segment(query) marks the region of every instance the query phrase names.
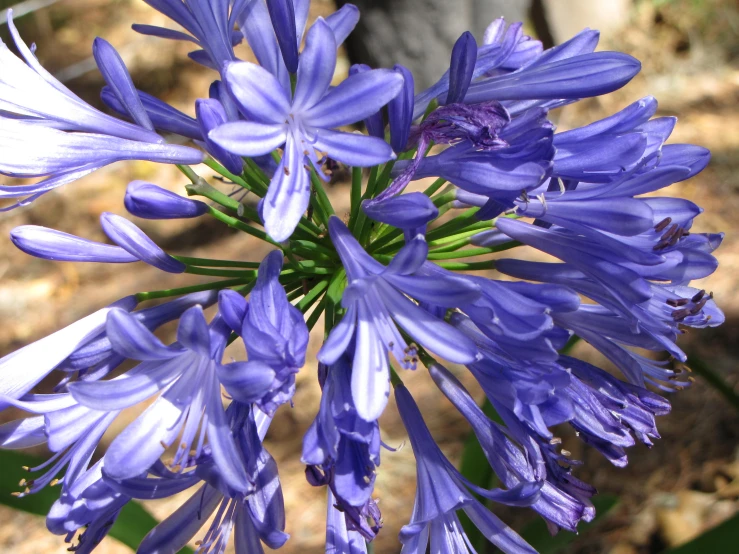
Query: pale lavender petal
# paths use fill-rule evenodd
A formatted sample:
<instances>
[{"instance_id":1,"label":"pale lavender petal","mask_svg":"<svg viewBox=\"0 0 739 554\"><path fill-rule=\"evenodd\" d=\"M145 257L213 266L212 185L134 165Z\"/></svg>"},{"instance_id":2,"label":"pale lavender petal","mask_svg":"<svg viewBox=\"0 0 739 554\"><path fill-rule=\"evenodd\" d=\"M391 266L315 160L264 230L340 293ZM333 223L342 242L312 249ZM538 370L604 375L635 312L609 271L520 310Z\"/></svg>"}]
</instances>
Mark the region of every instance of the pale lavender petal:
<instances>
[{"instance_id":1,"label":"pale lavender petal","mask_svg":"<svg viewBox=\"0 0 739 554\"><path fill-rule=\"evenodd\" d=\"M303 166L304 155L297 140L293 136L288 136L284 154L280 165L277 169L263 203L263 215L266 230L272 239L278 242L285 241L290 237L297 226L310 201L310 179L307 171Z\"/></svg>"},{"instance_id":2,"label":"pale lavender petal","mask_svg":"<svg viewBox=\"0 0 739 554\"><path fill-rule=\"evenodd\" d=\"M257 65L247 62L233 62L225 65L224 80L242 112L256 122L279 124L284 123L290 112L290 103L286 93L282 86L270 72Z\"/></svg>"},{"instance_id":3,"label":"pale lavender petal","mask_svg":"<svg viewBox=\"0 0 739 554\"><path fill-rule=\"evenodd\" d=\"M392 70L384 69L378 69L355 74L344 81L330 92L306 114L306 122L310 125L321 128L331 128L350 124L364 119L376 113L399 93L403 85L403 79L401 75Z\"/></svg>"},{"instance_id":4,"label":"pale lavender petal","mask_svg":"<svg viewBox=\"0 0 739 554\"><path fill-rule=\"evenodd\" d=\"M315 148L327 152L331 158L351 166L367 167L383 163L395 158L392 148L384 140L374 137L353 133L340 132L321 129L316 132Z\"/></svg>"},{"instance_id":5,"label":"pale lavender petal","mask_svg":"<svg viewBox=\"0 0 739 554\"><path fill-rule=\"evenodd\" d=\"M330 28L322 18L318 18L308 33L306 39L306 45L300 57L300 63L297 75L297 82L293 99L293 107L296 112L310 110L327 92L332 80L337 60L336 41Z\"/></svg>"},{"instance_id":6,"label":"pale lavender petal","mask_svg":"<svg viewBox=\"0 0 739 554\"><path fill-rule=\"evenodd\" d=\"M287 135L287 129L285 123L274 124L249 121L240 121L225 124L211 131L208 136L215 143L224 149L237 155L250 157L268 154L285 143Z\"/></svg>"}]
</instances>

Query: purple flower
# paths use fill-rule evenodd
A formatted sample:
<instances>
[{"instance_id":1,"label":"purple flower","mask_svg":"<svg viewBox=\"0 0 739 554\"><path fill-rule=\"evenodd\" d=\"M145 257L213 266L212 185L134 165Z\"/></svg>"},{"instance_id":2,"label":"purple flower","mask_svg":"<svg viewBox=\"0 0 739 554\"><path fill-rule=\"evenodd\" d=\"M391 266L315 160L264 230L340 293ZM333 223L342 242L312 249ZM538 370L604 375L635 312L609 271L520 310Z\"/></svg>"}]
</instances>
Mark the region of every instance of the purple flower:
<instances>
[{"instance_id":1,"label":"purple flower","mask_svg":"<svg viewBox=\"0 0 739 554\"><path fill-rule=\"evenodd\" d=\"M523 483L509 490L486 490L477 488L466 482L464 478L444 456L434 441L412 397L404 386L397 386L395 392L399 411L409 436L416 459L417 479L416 501L410 523L402 528L400 535L404 553L423 554L430 543L431 551L446 554L458 552L472 552L456 513L462 509L474 524L489 541L506 553L535 552L526 542L488 510L470 493L469 488L491 500L509 505L528 506L538 501L541 483Z\"/></svg>"},{"instance_id":2,"label":"purple flower","mask_svg":"<svg viewBox=\"0 0 739 554\"><path fill-rule=\"evenodd\" d=\"M253 367L255 371L273 371L273 383L256 402L260 408L271 416L281 404L291 400L295 390L295 375L304 364L309 335L302 313L288 302L286 294L279 280L283 262L282 251L276 250L266 256L259 269L257 280L248 303L237 293L221 293L220 306L226 323L243 338L249 360L242 366L246 372ZM220 378L227 391L236 399L246 402L240 395L243 387L238 373L232 378L225 372Z\"/></svg>"},{"instance_id":3,"label":"purple flower","mask_svg":"<svg viewBox=\"0 0 739 554\"><path fill-rule=\"evenodd\" d=\"M108 315L107 334L116 352L128 358L143 362L130 371L109 381L70 383L69 388L75 399L83 405L96 410L117 410L136 405L154 395L160 395L139 417L114 439L105 455L105 472L113 478L120 480L138 476L154 464L169 446L177 442L177 449L172 466L180 469L188 467L202 452L206 439L215 462L225 482L235 490L246 491L249 485L222 406L219 376L226 375L233 380L238 377L243 388L243 397L253 401L262 396L272 383L275 374L267 368L245 368L243 363L237 362L223 366L219 363L230 332L219 317L208 327L200 306L194 306L181 315L178 331L178 343L166 347L137 319L120 310L114 310Z\"/></svg>"},{"instance_id":4,"label":"purple flower","mask_svg":"<svg viewBox=\"0 0 739 554\"><path fill-rule=\"evenodd\" d=\"M302 42L309 14L310 0L248 0L238 20L239 26L260 65L274 76L285 90L290 90L290 72L294 73L300 61L293 59L297 55L298 47ZM359 21L359 10L353 4L345 4L335 12L326 17L325 22L331 29L335 37L336 45L340 47ZM288 71L282 49L283 43L288 53L292 70ZM293 10L295 21L293 34L292 25L284 15ZM276 22L271 16L273 10L280 12Z\"/></svg>"},{"instance_id":5,"label":"purple flower","mask_svg":"<svg viewBox=\"0 0 739 554\"><path fill-rule=\"evenodd\" d=\"M189 53L190 58L199 63L219 71L225 63L235 60L233 47L242 41L242 36L234 30L235 23L245 8L246 0L225 1L217 0L144 0L148 4L180 25L191 34L156 26L135 24L131 27L141 34L191 42L203 49Z\"/></svg>"},{"instance_id":6,"label":"purple flower","mask_svg":"<svg viewBox=\"0 0 739 554\"><path fill-rule=\"evenodd\" d=\"M455 363L469 363L476 359L477 351L473 343L442 320L437 318L414 303L409 298L445 307L452 307L475 299L479 294L478 287L463 278L454 275L426 262L428 247L421 236L407 243L387 268L370 257L337 217L332 217L328 224L331 238L345 268L349 285L342 298L342 304L347 310L340 322L334 328L318 354L318 360L327 365L335 363L354 343L354 358L351 375L352 398L359 416L367 421L375 421L383 411L389 395L389 369L388 352L391 352L402 368L411 369L416 367L417 358L414 346L407 343L397 328L396 323L423 347Z\"/></svg>"},{"instance_id":7,"label":"purple flower","mask_svg":"<svg viewBox=\"0 0 739 554\"><path fill-rule=\"evenodd\" d=\"M428 369L438 387L460 412L470 424L488 461L498 477L506 487L512 488L524 482L543 481L540 498L530 506L554 525L575 532L579 521L592 519L593 513L591 506L565 491L558 488L557 483L547 479L547 473L541 455L534 446L534 451L538 453L538 457L532 457L518 444L510 438L510 430L488 418L457 379L445 368L438 364L434 364Z\"/></svg>"},{"instance_id":8,"label":"purple flower","mask_svg":"<svg viewBox=\"0 0 739 554\"><path fill-rule=\"evenodd\" d=\"M233 533L236 554L263 553L261 541L273 549L280 548L289 537L284 531L285 527L284 503L275 461L263 446L262 441L270 422L245 405L235 402L228 409L227 414L238 449L245 461L248 477L252 486L246 493L232 490L223 480L218 468L206 453L200 457L197 468L188 474L178 475L156 468L150 470L154 478L136 478L111 483L114 488L135 497L148 499L160 497L160 488L170 494L197 484L202 480L206 482L181 507L151 531L143 540L138 551L142 553L153 553L165 551L178 551L197 534L200 528L215 514L213 521L199 544L202 553L220 553L224 551Z\"/></svg>"},{"instance_id":9,"label":"purple flower","mask_svg":"<svg viewBox=\"0 0 739 554\"><path fill-rule=\"evenodd\" d=\"M521 34L521 24L512 25L502 33L503 21L499 19L490 30L487 39L493 43L479 49L471 83L464 97L464 103L473 104L493 100L509 102L511 114L539 105L554 107L569 99L577 99L605 94L624 86L640 69L640 63L629 55L613 52L593 52L598 40L598 32L586 30L563 44L539 54L539 45ZM434 85L424 92L416 96L414 118L420 117L433 99L447 97L450 85L449 71Z\"/></svg>"},{"instance_id":10,"label":"purple flower","mask_svg":"<svg viewBox=\"0 0 739 554\"><path fill-rule=\"evenodd\" d=\"M374 487L376 468L380 463L380 451L381 441L378 421L366 421L358 415L351 393L351 376L352 360L347 356L343 356L331 367L321 366L320 371L323 392L319 409L316 418L304 437L301 461L307 465L306 474L310 483L315 486L328 485L333 499L332 503L344 514L347 528L358 532L368 540L372 540L381 526L376 516L374 525L369 525L365 517L377 508L371 497Z\"/></svg>"},{"instance_id":11,"label":"purple flower","mask_svg":"<svg viewBox=\"0 0 739 554\"><path fill-rule=\"evenodd\" d=\"M353 530L348 522L346 513L336 507L334 495L329 487L327 495L326 550L326 554L367 554L367 549L365 539L359 532Z\"/></svg>"},{"instance_id":12,"label":"purple flower","mask_svg":"<svg viewBox=\"0 0 739 554\"><path fill-rule=\"evenodd\" d=\"M247 62L230 64L225 71L225 81L243 113L250 121L228 123L211 132L209 136L214 142L230 152L244 156L261 156L285 145L282 160L273 178L263 204L263 214L266 230L274 240L283 241L289 238L310 201L310 169L321 170L315 150L327 152L332 159L354 166L367 166L385 162L394 157L390 145L377 138L336 131L333 128L359 121L376 112L399 92L402 80L399 75L387 70L377 70L354 75L332 90L328 90L336 63L336 40L328 25L319 19L308 34L298 73L294 97L290 99L289 92L265 69Z\"/></svg>"},{"instance_id":13,"label":"purple flower","mask_svg":"<svg viewBox=\"0 0 739 554\"><path fill-rule=\"evenodd\" d=\"M174 108L165 102L138 89L138 96L154 128L160 131L179 135L196 140L202 140L202 133L197 121L193 118ZM127 118L131 118L127 107L119 101L117 96L112 87L106 85L101 92L101 100L112 110L121 116Z\"/></svg>"}]
</instances>

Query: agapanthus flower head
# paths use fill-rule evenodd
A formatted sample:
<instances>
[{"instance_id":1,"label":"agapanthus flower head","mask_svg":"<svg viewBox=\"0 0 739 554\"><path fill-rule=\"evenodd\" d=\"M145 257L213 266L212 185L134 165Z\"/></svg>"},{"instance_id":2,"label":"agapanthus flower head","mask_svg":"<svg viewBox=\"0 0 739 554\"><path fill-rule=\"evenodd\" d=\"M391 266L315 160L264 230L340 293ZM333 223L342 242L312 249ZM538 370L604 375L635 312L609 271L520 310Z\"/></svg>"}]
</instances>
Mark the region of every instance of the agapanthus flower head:
<instances>
[{"instance_id":1,"label":"agapanthus flower head","mask_svg":"<svg viewBox=\"0 0 739 554\"><path fill-rule=\"evenodd\" d=\"M660 438L655 419L669 413L671 404L654 390L674 392L689 385L686 354L677 341L686 329L719 326L725 319L712 293L691 282L713 273L723 235L693 231L702 209L688 200L651 194L699 173L708 164L709 151L693 145L667 143L676 119L656 117L657 101L649 96L588 125L557 133L551 110L618 89L639 72L639 61L618 52L595 52L599 33L588 29L548 51L522 32L523 24L494 20L480 43L464 32L451 49L449 72L417 95L409 68L375 69L358 64L337 84L337 51L359 19L352 4L308 26L309 0L147 0L148 4L182 26L186 32L136 25L140 33L196 43L193 59L220 72L187 114L138 89L114 46L98 37L92 55L106 83L101 98L122 120L88 106L45 70L9 23L21 59L0 45L0 174L41 181L0 188L0 198L22 198L21 204L119 159L176 164L190 184L180 191L137 180L120 193L131 216L152 220L208 217L267 245L263 250L250 241L230 260L170 255L131 220L105 211L99 218L108 244L37 225L16 226L9 238L21 251L49 261L147 264L184 282L127 296L58 331L0 359L0 409L12 407L28 415L0 424L0 448L19 449L46 445L52 455L21 482L21 497L60 483L60 496L47 515L47 527L81 553L93 551L132 501L163 499L189 490L189 498L141 541L139 553L177 552L196 537L199 554L223 554L232 540L238 554L281 548L289 538L277 463L264 446L273 416L299 402L297 373L317 369L321 398L299 455L309 484L326 488L326 553L366 554L367 544L393 525L383 518L375 488L381 468L398 460L380 425L392 390L414 454L417 486L413 514L399 532L404 554L475 552L458 516L463 511L484 537L508 554L534 550L494 514L495 503L530 508L545 519L550 532L577 532L579 523L593 521L595 488L577 478L577 465L554 432L562 424L616 467L628 464L628 447ZM461 474L439 448L403 378L420 367L468 422L501 488L483 489ZM618 376L573 356L571 345L582 338L618 368ZM326 185L351 174L350 201L337 210L331 203L340 190ZM245 37L258 63L239 61L233 46ZM181 136L198 147L166 144L159 132ZM517 249L537 249L555 260L533 261ZM116 431L115 420L128 408L140 413ZM190 166L202 162L217 175L211 183ZM437 178L423 190L405 190L426 177ZM176 321L176 338L168 337L165 324ZM114 435L103 453L99 445L105 434ZM46 378L53 391L34 390ZM368 133L347 128L362 121Z\"/></svg>"}]
</instances>

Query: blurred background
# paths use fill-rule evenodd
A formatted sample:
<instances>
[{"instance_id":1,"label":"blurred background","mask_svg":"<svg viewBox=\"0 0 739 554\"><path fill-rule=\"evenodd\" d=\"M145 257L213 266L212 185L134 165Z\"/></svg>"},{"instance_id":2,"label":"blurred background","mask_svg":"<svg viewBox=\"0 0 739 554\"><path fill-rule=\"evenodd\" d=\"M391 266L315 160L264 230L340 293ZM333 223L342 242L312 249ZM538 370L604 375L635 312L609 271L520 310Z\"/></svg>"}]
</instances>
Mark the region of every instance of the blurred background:
<instances>
[{"instance_id":1,"label":"blurred background","mask_svg":"<svg viewBox=\"0 0 739 554\"><path fill-rule=\"evenodd\" d=\"M567 545L549 552L632 554L658 553L685 543L736 514L739 507L739 421L737 414L739 339L739 217L739 10L734 0L443 0L360 0L364 20L341 56L335 79L342 79L352 62L362 61L385 67L397 62L411 66L420 84L431 84L447 67L452 44L463 30L472 29L479 40L486 25L499 15L526 21L527 31L551 46L587 27L602 29L601 50L622 50L642 60L643 71L626 87L610 95L581 102L552 116L561 130L602 118L651 93L660 101L659 115L676 115L680 120L670 142L690 142L710 148L713 154L711 165L698 176L660 193L689 198L706 209L694 228L700 232L726 232L727 238L718 252L720 270L700 285L713 293L728 317L722 328L686 334L682 345L694 361L694 387L671 397L673 412L657 421L663 438L650 449L640 445L630 449L628 468L617 469L563 431L565 447L583 463L576 476L595 485L613 508ZM141 178L182 193L185 180L175 169L143 163L116 164L0 218L0 356L30 343L126 294L196 283L197 276L166 276L142 264L115 267L51 262L33 259L14 249L7 235L18 224L40 224L96 240L105 240L97 219L102 211L125 214L122 201L126 183ZM90 56L93 37L103 36L120 51L138 87L193 115L194 99L205 96L215 74L189 61L189 45L140 36L129 29L132 22L171 26L172 22L139 0L0 0L0 8L16 4L16 21L26 41L38 44L37 56L48 69L91 104L102 107L97 95L103 83ZM287 511L287 530L292 536L281 552L310 554L324 551L325 490L311 488L305 480L300 459L301 438L314 416L320 398L314 368L309 364L299 375L294 408L281 408L265 442L280 466ZM263 245L204 218L198 220L136 223L172 254L258 260L267 252ZM385 525L374 545L375 553L399 553L397 532L410 518L415 490L415 468L409 447L385 453L376 486ZM421 371L404 376L435 438L452 461L459 462L465 450L469 427ZM18 554L63 553L68 545L48 532L41 517L10 508L12 500L4 489L0 501L0 551ZM405 431L392 403L381 420L384 442L395 447L405 444ZM494 507L496 514L520 532L534 520L532 512ZM348 185L339 180L332 185L332 200L339 213L348 209ZM182 500L176 498L146 504L157 519L165 518ZM335 10L334 0L312 0L312 19ZM111 538L98 547L100 554L122 554L131 550ZM3 458L0 481L4 488L21 473ZM604 368L607 364L581 343L576 354ZM0 415L0 423L20 416L9 410ZM252 59L245 45L237 50L242 59ZM134 414L127 414L112 431L120 430ZM312 337L310 360L317 350L319 337ZM469 386L470 378L460 371L458 376ZM7 42L7 27L1 26L0 35ZM244 358L236 347L229 355Z\"/></svg>"}]
</instances>

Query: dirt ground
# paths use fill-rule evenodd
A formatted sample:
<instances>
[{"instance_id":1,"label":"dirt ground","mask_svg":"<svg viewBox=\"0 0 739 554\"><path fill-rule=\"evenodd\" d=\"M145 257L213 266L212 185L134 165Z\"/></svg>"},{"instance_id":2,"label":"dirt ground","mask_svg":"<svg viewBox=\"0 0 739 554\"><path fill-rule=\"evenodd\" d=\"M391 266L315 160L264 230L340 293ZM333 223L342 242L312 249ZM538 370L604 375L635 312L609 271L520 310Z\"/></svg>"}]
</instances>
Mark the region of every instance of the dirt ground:
<instances>
[{"instance_id":1,"label":"dirt ground","mask_svg":"<svg viewBox=\"0 0 739 554\"><path fill-rule=\"evenodd\" d=\"M670 188L669 195L688 197L706 209L695 230L728 233L718 254L720 269L701 286L713 291L728 320L722 328L685 336L685 349L704 360L737 391L739 348L739 239L736 232L739 209L739 68L736 64L739 53L739 12L730 0L639 2L627 28L603 40L602 48L625 51L643 60L643 72L622 90L603 98L585 101L558 114L558 126L563 129L603 117L650 93L660 100L660 115L677 115L680 120L670 142L692 142L712 149L713 161L700 176ZM578 538L568 551L574 553L648 554L685 541L734 514L739 507L739 421L731 406L699 377L691 389L672 397L673 411L658 422L662 438L653 448L633 447L627 469L613 468L595 452L564 436L573 456L585 462L577 474L603 492L620 496L619 505L598 528ZM7 234L20 224L39 224L103 241L97 218L103 210L123 214L122 194L129 180L144 179L180 192L185 182L176 170L145 163L117 164L0 218L0 356L21 347L127 294L207 281L193 276L165 276L144 264L115 266L54 263L30 258L13 248ZM213 74L187 60L188 45L141 37L129 29L130 22L169 25L166 19L138 0L64 0L19 21L26 40L38 42L38 56L47 67L73 78L67 84L96 105L101 79L88 63L92 38L102 36L119 48L139 87L192 114L193 99L205 95ZM267 438L268 447L278 461L286 500L288 529L292 537L280 552L308 554L322 552L326 491L308 486L299 459L302 439L320 400L313 364L300 372L294 408L281 408ZM136 221L170 253L203 257L259 260L267 252L262 244L206 220L165 222ZM386 525L375 543L375 553L399 553L397 533L410 516L415 488L413 455L409 447L384 454L376 489ZM404 376L440 446L453 461L458 461L469 428L422 372ZM0 507L0 551L18 554L63 553L66 545L45 530L43 519ZM406 434L392 402L381 420L384 442L395 447L404 444ZM339 214L348 208L348 185L338 182L330 193ZM497 514L518 529L533 517L527 512L496 509ZM178 506L179 498L146 505L161 519ZM103 554L121 554L129 550L109 538L98 549ZM332 11L330 0L314 0L312 18ZM603 364L586 345L579 345L577 354ZM313 336L308 359L318 350L320 337ZM336 76L346 73L348 61L343 57ZM465 384L472 384L468 374L458 373ZM244 358L236 347L230 354Z\"/></svg>"}]
</instances>

